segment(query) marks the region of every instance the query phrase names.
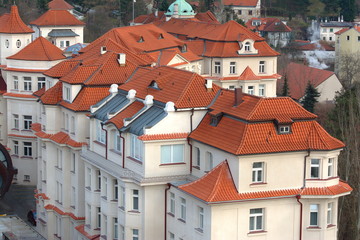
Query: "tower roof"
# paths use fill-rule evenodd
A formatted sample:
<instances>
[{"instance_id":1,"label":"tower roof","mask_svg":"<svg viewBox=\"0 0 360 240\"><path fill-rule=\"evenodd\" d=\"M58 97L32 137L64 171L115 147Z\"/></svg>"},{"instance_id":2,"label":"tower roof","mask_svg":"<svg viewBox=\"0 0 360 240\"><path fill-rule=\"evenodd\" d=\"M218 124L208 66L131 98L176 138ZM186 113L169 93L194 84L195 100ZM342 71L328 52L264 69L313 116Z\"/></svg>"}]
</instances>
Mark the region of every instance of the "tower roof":
<instances>
[{"instance_id":1,"label":"tower roof","mask_svg":"<svg viewBox=\"0 0 360 240\"><path fill-rule=\"evenodd\" d=\"M48 5L49 9L56 10L70 10L74 8L74 7L65 1L63 0L53 0L48 3Z\"/></svg>"},{"instance_id":2,"label":"tower roof","mask_svg":"<svg viewBox=\"0 0 360 240\"><path fill-rule=\"evenodd\" d=\"M175 11L176 13L175 5L179 6L178 7L177 12L178 10L178 15L185 16L191 16L195 15L195 12L193 10L191 5L184 0L177 0L171 4L168 9L166 13L166 15L170 16L174 14Z\"/></svg>"},{"instance_id":3,"label":"tower roof","mask_svg":"<svg viewBox=\"0 0 360 240\"><path fill-rule=\"evenodd\" d=\"M10 59L19 60L40 61L52 61L56 60L65 59L65 57L63 54L62 50L57 47L44 38L40 37L28 45L23 49L17 53L7 58Z\"/></svg>"},{"instance_id":4,"label":"tower roof","mask_svg":"<svg viewBox=\"0 0 360 240\"><path fill-rule=\"evenodd\" d=\"M20 17L17 6L13 5L11 8L10 14L4 14L4 15L0 17L0 33L30 33L35 32L25 24Z\"/></svg>"},{"instance_id":5,"label":"tower roof","mask_svg":"<svg viewBox=\"0 0 360 240\"><path fill-rule=\"evenodd\" d=\"M31 24L39 26L72 26L85 25L85 23L79 20L68 11L66 10L49 10L42 15L37 19L29 23Z\"/></svg>"}]
</instances>

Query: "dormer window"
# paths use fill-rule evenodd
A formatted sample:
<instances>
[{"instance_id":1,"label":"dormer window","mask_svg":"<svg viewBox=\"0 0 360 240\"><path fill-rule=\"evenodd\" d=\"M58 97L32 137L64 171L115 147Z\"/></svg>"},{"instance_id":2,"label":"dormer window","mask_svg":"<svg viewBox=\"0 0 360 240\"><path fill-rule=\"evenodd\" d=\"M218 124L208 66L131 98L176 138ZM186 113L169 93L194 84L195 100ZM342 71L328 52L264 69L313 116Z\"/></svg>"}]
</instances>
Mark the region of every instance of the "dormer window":
<instances>
[{"instance_id":1,"label":"dormer window","mask_svg":"<svg viewBox=\"0 0 360 240\"><path fill-rule=\"evenodd\" d=\"M287 126L282 125L284 126L279 126L279 134L286 134L290 133L290 126L287 125Z\"/></svg>"},{"instance_id":2,"label":"dormer window","mask_svg":"<svg viewBox=\"0 0 360 240\"><path fill-rule=\"evenodd\" d=\"M219 123L222 117L222 116L223 115L219 114L215 116L211 116L210 125L216 127Z\"/></svg>"},{"instance_id":3,"label":"dormer window","mask_svg":"<svg viewBox=\"0 0 360 240\"><path fill-rule=\"evenodd\" d=\"M71 99L71 91L70 87L66 86L64 86L63 98L65 101L69 101L70 103Z\"/></svg>"},{"instance_id":4,"label":"dormer window","mask_svg":"<svg viewBox=\"0 0 360 240\"><path fill-rule=\"evenodd\" d=\"M246 42L245 45L245 51L250 51L251 46L250 42Z\"/></svg>"},{"instance_id":5,"label":"dormer window","mask_svg":"<svg viewBox=\"0 0 360 240\"><path fill-rule=\"evenodd\" d=\"M150 84L149 87L156 89L160 90L158 89L160 89L158 85L154 79Z\"/></svg>"},{"instance_id":6,"label":"dormer window","mask_svg":"<svg viewBox=\"0 0 360 240\"><path fill-rule=\"evenodd\" d=\"M185 43L182 47L182 52L187 52L187 45Z\"/></svg>"},{"instance_id":7,"label":"dormer window","mask_svg":"<svg viewBox=\"0 0 360 240\"><path fill-rule=\"evenodd\" d=\"M144 42L144 38L141 36L138 42L140 42L138 43Z\"/></svg>"}]
</instances>

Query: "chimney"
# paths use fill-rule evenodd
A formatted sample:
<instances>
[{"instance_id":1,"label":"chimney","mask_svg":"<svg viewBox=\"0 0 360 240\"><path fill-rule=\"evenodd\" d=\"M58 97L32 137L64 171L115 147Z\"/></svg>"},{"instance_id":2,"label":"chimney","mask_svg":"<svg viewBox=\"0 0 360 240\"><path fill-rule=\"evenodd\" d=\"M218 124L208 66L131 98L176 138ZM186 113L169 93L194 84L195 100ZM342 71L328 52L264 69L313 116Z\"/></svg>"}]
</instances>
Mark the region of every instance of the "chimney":
<instances>
[{"instance_id":1,"label":"chimney","mask_svg":"<svg viewBox=\"0 0 360 240\"><path fill-rule=\"evenodd\" d=\"M131 88L128 92L127 97L130 101L134 101L135 99L136 94L136 90L132 89Z\"/></svg>"},{"instance_id":2,"label":"chimney","mask_svg":"<svg viewBox=\"0 0 360 240\"><path fill-rule=\"evenodd\" d=\"M234 105L235 107L239 105L243 102L243 94L241 86L240 88L235 88L234 94L235 96L235 100Z\"/></svg>"},{"instance_id":3,"label":"chimney","mask_svg":"<svg viewBox=\"0 0 360 240\"><path fill-rule=\"evenodd\" d=\"M212 91L212 87L213 81L212 79L206 79L206 87L208 92Z\"/></svg>"},{"instance_id":4,"label":"chimney","mask_svg":"<svg viewBox=\"0 0 360 240\"><path fill-rule=\"evenodd\" d=\"M169 102L166 103L164 110L166 112L174 112L175 110L174 103L169 101Z\"/></svg>"},{"instance_id":5,"label":"chimney","mask_svg":"<svg viewBox=\"0 0 360 240\"><path fill-rule=\"evenodd\" d=\"M107 50L106 46L101 46L101 50L100 51L101 55L105 54L107 51Z\"/></svg>"},{"instance_id":6,"label":"chimney","mask_svg":"<svg viewBox=\"0 0 360 240\"><path fill-rule=\"evenodd\" d=\"M113 95L118 93L118 85L116 84L112 84L110 87L109 92Z\"/></svg>"},{"instance_id":7,"label":"chimney","mask_svg":"<svg viewBox=\"0 0 360 240\"><path fill-rule=\"evenodd\" d=\"M126 54L124 53L119 53L118 56L118 61L120 65L121 66L125 66L126 60Z\"/></svg>"},{"instance_id":8,"label":"chimney","mask_svg":"<svg viewBox=\"0 0 360 240\"><path fill-rule=\"evenodd\" d=\"M145 97L144 104L148 107L149 107L153 105L153 101L154 97L152 95L148 95Z\"/></svg>"}]
</instances>

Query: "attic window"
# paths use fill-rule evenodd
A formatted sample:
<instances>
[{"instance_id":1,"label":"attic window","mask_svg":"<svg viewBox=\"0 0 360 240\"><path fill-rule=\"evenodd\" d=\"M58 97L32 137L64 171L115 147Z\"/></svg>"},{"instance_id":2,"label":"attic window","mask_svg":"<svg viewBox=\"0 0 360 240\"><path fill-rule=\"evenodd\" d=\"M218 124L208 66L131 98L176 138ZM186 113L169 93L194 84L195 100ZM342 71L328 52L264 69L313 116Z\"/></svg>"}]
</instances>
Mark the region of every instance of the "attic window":
<instances>
[{"instance_id":1,"label":"attic window","mask_svg":"<svg viewBox=\"0 0 360 240\"><path fill-rule=\"evenodd\" d=\"M149 87L156 89L160 89L158 85L154 79L150 84Z\"/></svg>"},{"instance_id":2,"label":"attic window","mask_svg":"<svg viewBox=\"0 0 360 240\"><path fill-rule=\"evenodd\" d=\"M286 125L287 126L283 125L281 126L279 126L279 134L286 134L290 133L290 128L291 130L290 126Z\"/></svg>"},{"instance_id":3,"label":"attic window","mask_svg":"<svg viewBox=\"0 0 360 240\"><path fill-rule=\"evenodd\" d=\"M187 10L183 10L184 13L187 13Z\"/></svg>"},{"instance_id":4,"label":"attic window","mask_svg":"<svg viewBox=\"0 0 360 240\"><path fill-rule=\"evenodd\" d=\"M280 25L280 22L275 22L275 25Z\"/></svg>"},{"instance_id":5,"label":"attic window","mask_svg":"<svg viewBox=\"0 0 360 240\"><path fill-rule=\"evenodd\" d=\"M140 42L138 43L144 42L144 38L141 36L138 42Z\"/></svg>"},{"instance_id":6,"label":"attic window","mask_svg":"<svg viewBox=\"0 0 360 240\"><path fill-rule=\"evenodd\" d=\"M185 43L182 47L182 51L181 49L182 52L187 52L187 45Z\"/></svg>"},{"instance_id":7,"label":"attic window","mask_svg":"<svg viewBox=\"0 0 360 240\"><path fill-rule=\"evenodd\" d=\"M160 34L159 39L164 39L163 34Z\"/></svg>"},{"instance_id":8,"label":"attic window","mask_svg":"<svg viewBox=\"0 0 360 240\"><path fill-rule=\"evenodd\" d=\"M251 42L246 42L245 45L245 51L250 51L251 44L249 43Z\"/></svg>"},{"instance_id":9,"label":"attic window","mask_svg":"<svg viewBox=\"0 0 360 240\"><path fill-rule=\"evenodd\" d=\"M212 116L210 121L210 125L216 127L219 123L222 117L222 114L219 114L215 116Z\"/></svg>"}]
</instances>

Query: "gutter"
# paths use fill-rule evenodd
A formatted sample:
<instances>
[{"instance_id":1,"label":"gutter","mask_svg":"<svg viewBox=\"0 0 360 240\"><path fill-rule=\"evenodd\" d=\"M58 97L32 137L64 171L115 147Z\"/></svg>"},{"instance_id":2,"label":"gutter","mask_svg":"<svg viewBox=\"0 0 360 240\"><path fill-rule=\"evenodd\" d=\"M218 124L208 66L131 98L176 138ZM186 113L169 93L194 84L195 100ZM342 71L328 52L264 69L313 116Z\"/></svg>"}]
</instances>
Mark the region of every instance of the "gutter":
<instances>
[{"instance_id":1,"label":"gutter","mask_svg":"<svg viewBox=\"0 0 360 240\"><path fill-rule=\"evenodd\" d=\"M122 133L123 132L119 131L119 135L122 140L122 168L125 168L125 139L122 135Z\"/></svg>"},{"instance_id":2,"label":"gutter","mask_svg":"<svg viewBox=\"0 0 360 240\"><path fill-rule=\"evenodd\" d=\"M164 240L167 240L167 193L170 188L171 188L171 184L169 183L167 183L167 188L165 190L165 202L164 206L165 204L164 219Z\"/></svg>"},{"instance_id":3,"label":"gutter","mask_svg":"<svg viewBox=\"0 0 360 240\"><path fill-rule=\"evenodd\" d=\"M108 132L105 128L104 130L104 125L102 122L101 127L104 132L105 130L105 159L108 160Z\"/></svg>"}]
</instances>

